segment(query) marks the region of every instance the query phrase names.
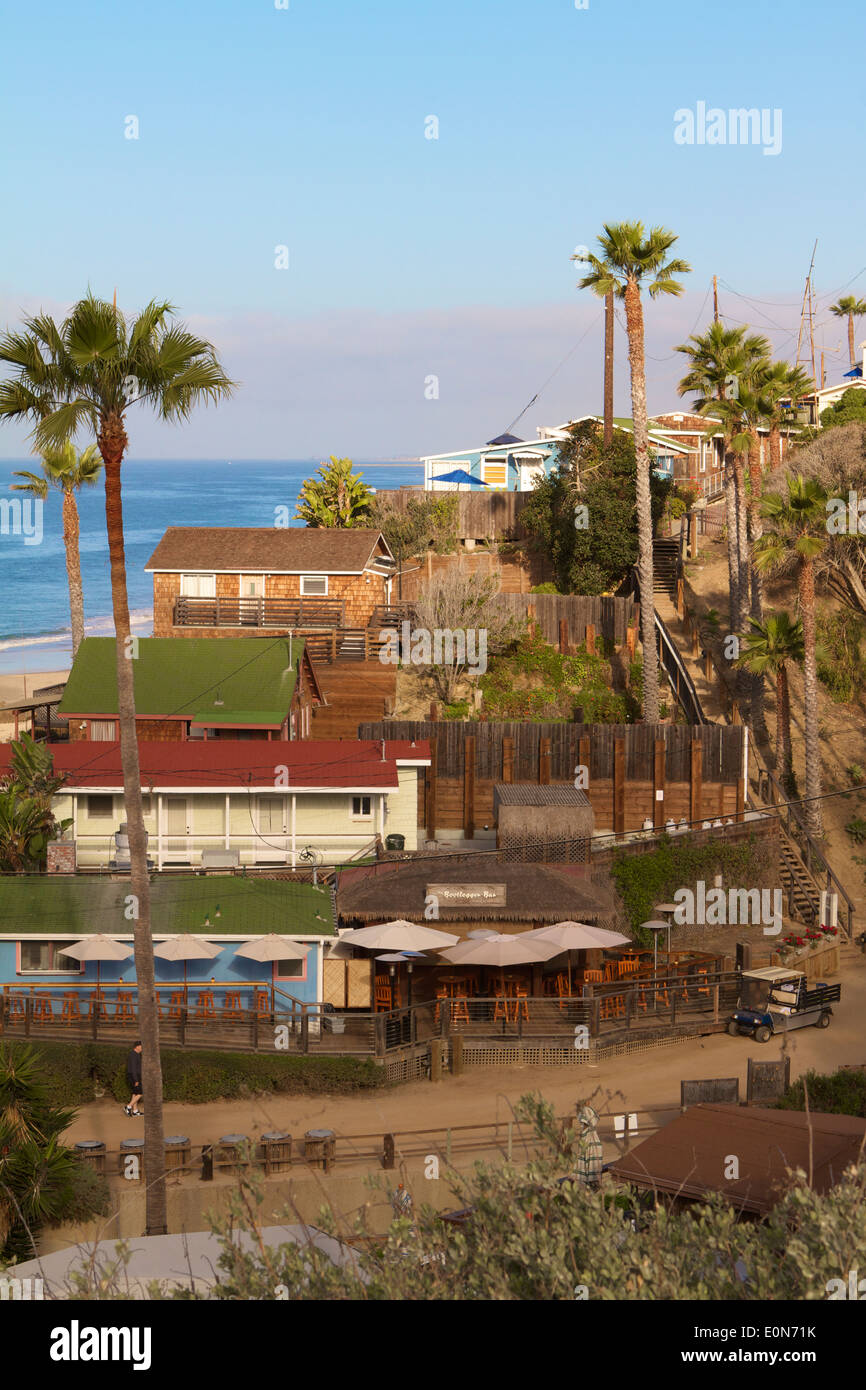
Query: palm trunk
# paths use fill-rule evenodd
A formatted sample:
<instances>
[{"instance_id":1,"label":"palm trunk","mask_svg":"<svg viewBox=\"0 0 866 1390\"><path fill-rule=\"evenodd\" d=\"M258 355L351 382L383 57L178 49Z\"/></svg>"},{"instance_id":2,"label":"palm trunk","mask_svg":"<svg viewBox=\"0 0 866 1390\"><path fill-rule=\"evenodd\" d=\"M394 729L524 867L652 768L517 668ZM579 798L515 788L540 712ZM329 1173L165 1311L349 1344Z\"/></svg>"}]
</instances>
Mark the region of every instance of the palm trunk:
<instances>
[{"instance_id":1,"label":"palm trunk","mask_svg":"<svg viewBox=\"0 0 866 1390\"><path fill-rule=\"evenodd\" d=\"M639 287L635 280L629 279L626 286L625 302L629 349L633 427L637 469L636 490L639 553L638 561L643 672L643 719L646 724L656 724L659 720L659 680L653 584L653 538L647 420L643 318Z\"/></svg>"},{"instance_id":2,"label":"palm trunk","mask_svg":"<svg viewBox=\"0 0 866 1390\"><path fill-rule=\"evenodd\" d=\"M750 573L745 472L741 457L735 453L733 457L733 466L736 488L736 518L738 569L737 598L736 610L733 614L735 632L740 635L745 630L750 591Z\"/></svg>"},{"instance_id":3,"label":"palm trunk","mask_svg":"<svg viewBox=\"0 0 866 1390\"><path fill-rule=\"evenodd\" d=\"M777 768L781 784L786 794L790 796L794 794L792 745L791 734L790 696L786 664L783 662L778 669L776 685L776 716L777 730L776 734Z\"/></svg>"},{"instance_id":4,"label":"palm trunk","mask_svg":"<svg viewBox=\"0 0 866 1390\"><path fill-rule=\"evenodd\" d=\"M852 368L856 366L855 356L854 325L854 318L853 314L848 314L848 340L850 363Z\"/></svg>"},{"instance_id":5,"label":"palm trunk","mask_svg":"<svg viewBox=\"0 0 866 1390\"><path fill-rule=\"evenodd\" d=\"M725 504L729 574L729 623L732 630L736 630L739 607L739 548L736 475L734 468L733 454L729 450L725 440Z\"/></svg>"},{"instance_id":6,"label":"palm trunk","mask_svg":"<svg viewBox=\"0 0 866 1390\"><path fill-rule=\"evenodd\" d=\"M758 622L762 622L764 609L763 598L763 578L755 563L757 544L762 534L761 500L762 494L762 470L760 452L760 439L756 431L752 431L750 436L749 465L751 489L749 508L749 521L751 548L751 617ZM754 730L760 739L767 741L763 675L753 672L751 679L751 717Z\"/></svg>"},{"instance_id":7,"label":"palm trunk","mask_svg":"<svg viewBox=\"0 0 866 1390\"><path fill-rule=\"evenodd\" d=\"M805 792L806 796L805 817L809 830L816 835L823 834L822 809L820 799L822 787L816 649L816 622L813 560L801 558L799 563L798 588L803 625L804 649Z\"/></svg>"},{"instance_id":8,"label":"palm trunk","mask_svg":"<svg viewBox=\"0 0 866 1390\"><path fill-rule=\"evenodd\" d=\"M778 422L774 422L771 426L769 437L770 466L773 471L781 466L782 461L781 442L781 430Z\"/></svg>"},{"instance_id":9,"label":"palm trunk","mask_svg":"<svg viewBox=\"0 0 866 1390\"><path fill-rule=\"evenodd\" d=\"M150 897L136 727L133 667L129 643L130 625L126 579L121 484L121 463L128 442L121 417L112 414L102 420L97 441L105 468L106 519L109 547L113 610L116 639L118 706L125 807L131 866L131 889L137 912L134 922L134 957L137 983L139 1028L142 1045L142 1077L144 1104L144 1163L146 1183L146 1235L167 1233L164 1142L162 1100L163 1093L150 906Z\"/></svg>"},{"instance_id":10,"label":"palm trunk","mask_svg":"<svg viewBox=\"0 0 866 1390\"><path fill-rule=\"evenodd\" d=\"M70 602L72 649L73 661L84 638L84 611L80 561L79 538L79 518L74 493L69 489L63 488L63 531Z\"/></svg>"},{"instance_id":11,"label":"palm trunk","mask_svg":"<svg viewBox=\"0 0 866 1390\"><path fill-rule=\"evenodd\" d=\"M603 443L606 448L612 445L613 439L614 391L614 296L612 288L605 296L604 378L604 387L603 408L604 412Z\"/></svg>"}]
</instances>

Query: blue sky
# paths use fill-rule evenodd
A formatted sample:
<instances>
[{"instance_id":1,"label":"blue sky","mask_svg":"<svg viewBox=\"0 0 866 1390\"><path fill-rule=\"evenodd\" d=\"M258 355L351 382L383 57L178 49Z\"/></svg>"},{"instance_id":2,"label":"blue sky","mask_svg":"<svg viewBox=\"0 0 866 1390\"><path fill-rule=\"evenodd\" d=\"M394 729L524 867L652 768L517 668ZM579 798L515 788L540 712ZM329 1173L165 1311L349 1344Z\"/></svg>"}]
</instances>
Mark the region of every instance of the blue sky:
<instances>
[{"instance_id":1,"label":"blue sky","mask_svg":"<svg viewBox=\"0 0 866 1390\"><path fill-rule=\"evenodd\" d=\"M866 294L863 191L850 134L863 128L861 10L852 3L697 6L692 1L591 0L584 11L567 0L291 0L284 11L269 0L155 0L100 4L48 2L8 8L4 21L2 92L5 256L0 271L0 317L5 325L38 305L59 314L89 285L132 310L154 295L170 297L216 344L242 388L230 406L202 414L180 432L137 420L132 446L141 457L298 457L329 452L388 457L467 445L504 429L580 340L518 432L599 406L601 332L596 301L576 289L572 249L592 243L603 221L635 218L672 227L692 268L683 300L647 309L651 408L670 406L680 366L670 347L708 319L710 276L720 275L723 314L768 329L782 356L794 352L803 282L816 235L819 310L845 285ZM773 158L756 146L684 146L674 143L674 112L706 106L781 109L783 149ZM839 325L819 311L818 335L829 351L844 342ZM616 409L628 411L628 380L620 334ZM2 455L21 456L25 431L0 432ZM288 246L289 270L274 269L275 246ZM439 377L439 399L425 400L424 380ZM126 117L138 117L139 139L124 138ZM439 139L425 139L425 119L438 118ZM828 380L841 358L828 351Z\"/></svg>"}]
</instances>

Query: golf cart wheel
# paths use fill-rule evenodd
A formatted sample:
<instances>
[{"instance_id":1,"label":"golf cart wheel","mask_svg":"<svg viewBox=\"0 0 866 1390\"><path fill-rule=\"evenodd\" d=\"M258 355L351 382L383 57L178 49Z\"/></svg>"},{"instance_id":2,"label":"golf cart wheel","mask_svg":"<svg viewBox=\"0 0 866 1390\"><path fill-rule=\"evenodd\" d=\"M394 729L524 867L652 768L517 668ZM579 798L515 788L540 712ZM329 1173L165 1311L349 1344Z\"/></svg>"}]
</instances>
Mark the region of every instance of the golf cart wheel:
<instances>
[{"instance_id":1,"label":"golf cart wheel","mask_svg":"<svg viewBox=\"0 0 866 1390\"><path fill-rule=\"evenodd\" d=\"M739 1036L740 1032L739 1026L735 1020L731 1020L727 1026L727 1034L733 1037Z\"/></svg>"},{"instance_id":2,"label":"golf cart wheel","mask_svg":"<svg viewBox=\"0 0 866 1390\"><path fill-rule=\"evenodd\" d=\"M815 1026L822 1029L828 1027L830 1023L830 1017L829 1013L822 1013L816 1021Z\"/></svg>"},{"instance_id":3,"label":"golf cart wheel","mask_svg":"<svg viewBox=\"0 0 866 1390\"><path fill-rule=\"evenodd\" d=\"M756 1041L763 1044L767 1042L771 1036L771 1029L765 1025L762 1025L755 1030L754 1037Z\"/></svg>"}]
</instances>

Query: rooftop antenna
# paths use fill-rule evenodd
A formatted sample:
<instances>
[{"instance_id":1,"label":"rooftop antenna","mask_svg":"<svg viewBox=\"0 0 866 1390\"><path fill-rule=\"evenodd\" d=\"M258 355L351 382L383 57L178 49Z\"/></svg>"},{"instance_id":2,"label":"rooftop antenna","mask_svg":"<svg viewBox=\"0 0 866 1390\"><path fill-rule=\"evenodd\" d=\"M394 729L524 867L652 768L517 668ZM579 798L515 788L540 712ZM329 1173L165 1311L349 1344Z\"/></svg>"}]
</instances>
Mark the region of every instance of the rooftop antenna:
<instances>
[{"instance_id":1,"label":"rooftop antenna","mask_svg":"<svg viewBox=\"0 0 866 1390\"><path fill-rule=\"evenodd\" d=\"M719 323L718 293L718 282L717 275L713 274L713 291L714 313L714 323Z\"/></svg>"}]
</instances>

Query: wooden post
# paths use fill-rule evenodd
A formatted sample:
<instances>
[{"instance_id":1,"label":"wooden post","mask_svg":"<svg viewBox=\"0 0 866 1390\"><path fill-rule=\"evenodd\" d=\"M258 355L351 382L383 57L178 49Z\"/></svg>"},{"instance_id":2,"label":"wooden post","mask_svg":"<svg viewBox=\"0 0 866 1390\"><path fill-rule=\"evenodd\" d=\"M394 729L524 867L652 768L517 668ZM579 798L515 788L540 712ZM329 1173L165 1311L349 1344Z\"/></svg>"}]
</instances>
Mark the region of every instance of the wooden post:
<instances>
[{"instance_id":1,"label":"wooden post","mask_svg":"<svg viewBox=\"0 0 866 1390\"><path fill-rule=\"evenodd\" d=\"M676 589L676 609L678 616L682 619L685 613L685 603L684 586L682 578L678 578Z\"/></svg>"},{"instance_id":2,"label":"wooden post","mask_svg":"<svg viewBox=\"0 0 866 1390\"><path fill-rule=\"evenodd\" d=\"M594 657L596 653L595 645L596 635L595 627L591 624L587 624L585 631L585 645L587 654Z\"/></svg>"},{"instance_id":3,"label":"wooden post","mask_svg":"<svg viewBox=\"0 0 866 1390\"><path fill-rule=\"evenodd\" d=\"M704 670L705 678L708 683L711 683L713 678L713 661L711 653L708 649L704 654L705 666Z\"/></svg>"},{"instance_id":4,"label":"wooden post","mask_svg":"<svg viewBox=\"0 0 866 1390\"><path fill-rule=\"evenodd\" d=\"M464 835L466 839L474 839L474 833L475 771L476 773L475 735L468 735L464 741L464 777L463 818Z\"/></svg>"},{"instance_id":5,"label":"wooden post","mask_svg":"<svg viewBox=\"0 0 866 1390\"><path fill-rule=\"evenodd\" d=\"M429 1043L430 1053L430 1076L431 1082L439 1082L442 1078L442 1061L444 1046L442 1040L433 1038ZM447 1011L443 1006L443 1014Z\"/></svg>"},{"instance_id":6,"label":"wooden post","mask_svg":"<svg viewBox=\"0 0 866 1390\"><path fill-rule=\"evenodd\" d=\"M657 739L654 744L654 768L653 775L654 797L654 811L653 820L655 829L663 829L665 824L665 808L664 794L666 787L665 761L666 749L665 740ZM658 790L663 793L662 800L657 797Z\"/></svg>"},{"instance_id":7,"label":"wooden post","mask_svg":"<svg viewBox=\"0 0 866 1390\"><path fill-rule=\"evenodd\" d=\"M438 722L438 706L435 701L431 701L429 717L431 722Z\"/></svg>"},{"instance_id":8,"label":"wooden post","mask_svg":"<svg viewBox=\"0 0 866 1390\"><path fill-rule=\"evenodd\" d=\"M691 745L690 784L690 820L694 823L699 822L702 818L702 744L700 740L692 740Z\"/></svg>"},{"instance_id":9,"label":"wooden post","mask_svg":"<svg viewBox=\"0 0 866 1390\"><path fill-rule=\"evenodd\" d=\"M539 750L539 760L538 781L540 785L550 785L551 740L548 736L540 739Z\"/></svg>"},{"instance_id":10,"label":"wooden post","mask_svg":"<svg viewBox=\"0 0 866 1390\"><path fill-rule=\"evenodd\" d=\"M514 761L514 740L510 737L504 737L502 745L502 780L504 784L509 784L513 783Z\"/></svg>"},{"instance_id":11,"label":"wooden post","mask_svg":"<svg viewBox=\"0 0 866 1390\"><path fill-rule=\"evenodd\" d=\"M568 655L570 650L568 621L565 619L560 619L559 624L559 650L562 655Z\"/></svg>"},{"instance_id":12,"label":"wooden post","mask_svg":"<svg viewBox=\"0 0 866 1390\"><path fill-rule=\"evenodd\" d=\"M625 742L623 738L615 738L614 743L613 811L613 823L614 833L618 835L623 834L625 829Z\"/></svg>"},{"instance_id":13,"label":"wooden post","mask_svg":"<svg viewBox=\"0 0 866 1390\"><path fill-rule=\"evenodd\" d=\"M697 621L696 620L692 628L691 653L694 658L698 658L700 654L699 629Z\"/></svg>"},{"instance_id":14,"label":"wooden post","mask_svg":"<svg viewBox=\"0 0 866 1390\"><path fill-rule=\"evenodd\" d=\"M435 840L436 830L437 800L437 770L438 738L434 737L430 739L431 749L431 759L430 766L427 771L426 796L426 831L428 839Z\"/></svg>"},{"instance_id":15,"label":"wooden post","mask_svg":"<svg viewBox=\"0 0 866 1390\"><path fill-rule=\"evenodd\" d=\"M736 806L735 819L737 823L742 823L744 819L744 788L742 776L738 776L736 784Z\"/></svg>"},{"instance_id":16,"label":"wooden post","mask_svg":"<svg viewBox=\"0 0 866 1390\"><path fill-rule=\"evenodd\" d=\"M385 1134L383 1140L383 1156L382 1165L385 1170L395 1169L395 1139L393 1134Z\"/></svg>"},{"instance_id":17,"label":"wooden post","mask_svg":"<svg viewBox=\"0 0 866 1390\"><path fill-rule=\"evenodd\" d=\"M634 661L636 651L637 627L628 627L626 637L626 644L628 656L630 661Z\"/></svg>"},{"instance_id":18,"label":"wooden post","mask_svg":"<svg viewBox=\"0 0 866 1390\"><path fill-rule=\"evenodd\" d=\"M335 662L337 658L337 631L335 627L331 633L331 662ZM367 653L367 644L368 634L365 628L365 660Z\"/></svg>"},{"instance_id":19,"label":"wooden post","mask_svg":"<svg viewBox=\"0 0 866 1390\"><path fill-rule=\"evenodd\" d=\"M364 628L364 658L365 662L369 661L369 628Z\"/></svg>"},{"instance_id":20,"label":"wooden post","mask_svg":"<svg viewBox=\"0 0 866 1390\"><path fill-rule=\"evenodd\" d=\"M454 1076L463 1075L464 1063L464 1040L462 1034L456 1034L452 1037L451 1044L451 1071Z\"/></svg>"}]
</instances>

